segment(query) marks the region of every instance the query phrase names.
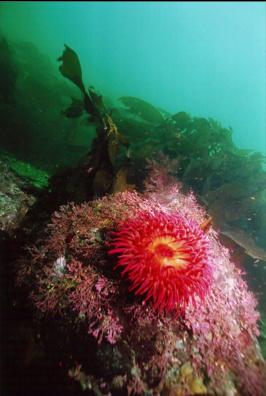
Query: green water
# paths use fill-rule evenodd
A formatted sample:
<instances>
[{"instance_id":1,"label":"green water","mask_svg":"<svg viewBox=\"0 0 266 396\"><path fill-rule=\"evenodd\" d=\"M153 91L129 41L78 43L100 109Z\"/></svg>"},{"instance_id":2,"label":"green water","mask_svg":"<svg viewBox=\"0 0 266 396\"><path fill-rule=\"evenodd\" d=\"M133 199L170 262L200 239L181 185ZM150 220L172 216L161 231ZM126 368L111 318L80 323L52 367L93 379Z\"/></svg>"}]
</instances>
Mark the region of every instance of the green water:
<instances>
[{"instance_id":1,"label":"green water","mask_svg":"<svg viewBox=\"0 0 266 396\"><path fill-rule=\"evenodd\" d=\"M173 3L169 2L98 2L55 2L51 3L11 2L1 2L1 31L13 40L30 41L56 65L56 59L61 52L64 42L76 50L83 66L84 80L93 85L107 96L117 98L123 95L136 96L170 112L185 111L197 116L217 118L225 127L233 127L233 140L241 147L266 152L265 92L266 88L266 32L265 25L266 11L264 2L232 2L228 3L186 2Z\"/></svg>"}]
</instances>

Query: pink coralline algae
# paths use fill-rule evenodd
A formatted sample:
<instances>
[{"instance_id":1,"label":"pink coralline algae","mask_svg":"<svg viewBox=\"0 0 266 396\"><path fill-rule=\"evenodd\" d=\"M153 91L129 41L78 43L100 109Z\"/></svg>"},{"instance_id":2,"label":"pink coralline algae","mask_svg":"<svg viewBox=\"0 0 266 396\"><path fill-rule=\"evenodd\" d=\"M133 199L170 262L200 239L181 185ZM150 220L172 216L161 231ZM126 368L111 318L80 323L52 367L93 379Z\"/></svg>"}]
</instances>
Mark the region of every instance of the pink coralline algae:
<instances>
[{"instance_id":1,"label":"pink coralline algae","mask_svg":"<svg viewBox=\"0 0 266 396\"><path fill-rule=\"evenodd\" d=\"M249 290L242 273L231 261L229 251L220 244L217 232L211 228L205 233L199 226L208 218L205 210L200 206L192 193L186 194L181 192L181 185L157 167L146 182L146 191L142 194L133 191L114 194L91 202L78 205L70 204L62 207L54 214L43 238L30 251L30 258L22 260L17 276L18 282L29 288L32 301L37 308L46 315L59 316L69 329L80 324L90 334L86 338L98 341L97 357L105 368L98 374L88 372L89 383L106 385L105 393L125 392L139 394L187 395L206 394L216 395L261 396L265 395L265 364L257 344L259 314L256 310L256 299Z\"/></svg>"}]
</instances>

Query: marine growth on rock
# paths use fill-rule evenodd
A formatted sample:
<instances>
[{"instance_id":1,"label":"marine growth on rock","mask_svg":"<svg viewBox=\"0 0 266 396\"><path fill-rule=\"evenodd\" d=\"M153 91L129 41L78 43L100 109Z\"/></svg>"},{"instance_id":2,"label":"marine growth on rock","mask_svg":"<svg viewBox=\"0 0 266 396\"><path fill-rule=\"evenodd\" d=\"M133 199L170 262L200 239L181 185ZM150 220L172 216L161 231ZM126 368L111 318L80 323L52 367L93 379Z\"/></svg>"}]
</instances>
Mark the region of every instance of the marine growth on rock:
<instances>
[{"instance_id":1,"label":"marine growth on rock","mask_svg":"<svg viewBox=\"0 0 266 396\"><path fill-rule=\"evenodd\" d=\"M65 332L76 333L76 340L82 340L82 350L76 358L77 350L74 346L71 353L78 363L73 368L73 361L65 363L67 367L72 364L69 375L82 383L84 388L100 390L104 394L120 392L137 394L192 395L197 394L263 396L265 392L265 364L260 354L257 341L258 331L257 323L259 315L256 309L256 299L249 290L242 271L230 260L230 253L219 241L219 236L213 228L202 230L200 226L207 219L207 213L198 203L192 192L186 194L182 193L182 186L159 167L154 166L146 183L146 191L141 194L134 191L113 194L81 205L68 204L53 214L51 221L43 237L30 250L30 257L21 261L17 276L18 283L28 287L33 304L44 316L59 319ZM62 338L58 340L65 348ZM90 361L95 362L92 370Z\"/></svg>"}]
</instances>

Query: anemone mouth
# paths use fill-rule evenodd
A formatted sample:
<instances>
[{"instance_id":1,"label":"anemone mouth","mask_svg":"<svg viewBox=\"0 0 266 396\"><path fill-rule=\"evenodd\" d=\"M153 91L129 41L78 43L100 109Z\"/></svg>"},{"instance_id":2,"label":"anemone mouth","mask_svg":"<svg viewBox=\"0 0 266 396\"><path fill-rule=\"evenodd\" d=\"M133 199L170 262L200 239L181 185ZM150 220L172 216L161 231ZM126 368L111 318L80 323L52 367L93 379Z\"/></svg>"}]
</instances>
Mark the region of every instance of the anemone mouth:
<instances>
[{"instance_id":1,"label":"anemone mouth","mask_svg":"<svg viewBox=\"0 0 266 396\"><path fill-rule=\"evenodd\" d=\"M128 289L134 292L136 296L143 296L145 301L151 300L156 309L170 311L180 307L185 307L190 301L195 302L195 296L203 298L207 292L212 279L212 256L209 242L205 234L197 223L184 217L181 213L170 214L163 212L146 212L141 212L134 218L129 218L120 225L111 243L112 248L108 254L117 254L117 262L114 268L121 268L121 277L126 277L130 284Z\"/></svg>"},{"instance_id":2,"label":"anemone mouth","mask_svg":"<svg viewBox=\"0 0 266 396\"><path fill-rule=\"evenodd\" d=\"M169 235L159 236L153 239L149 244L146 249L153 255L155 260L163 267L167 267L168 266L172 267L176 269L185 269L189 264L191 258L188 252L188 248L185 242L177 239Z\"/></svg>"}]
</instances>

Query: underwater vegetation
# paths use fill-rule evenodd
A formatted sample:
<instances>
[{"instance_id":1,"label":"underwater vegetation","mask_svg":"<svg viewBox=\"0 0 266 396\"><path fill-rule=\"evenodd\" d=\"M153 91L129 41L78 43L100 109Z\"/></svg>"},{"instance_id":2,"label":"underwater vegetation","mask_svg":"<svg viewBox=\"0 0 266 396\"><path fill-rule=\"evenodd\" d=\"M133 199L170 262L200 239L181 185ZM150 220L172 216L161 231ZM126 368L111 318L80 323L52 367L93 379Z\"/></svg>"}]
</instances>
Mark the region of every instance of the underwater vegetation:
<instances>
[{"instance_id":1,"label":"underwater vegetation","mask_svg":"<svg viewBox=\"0 0 266 396\"><path fill-rule=\"evenodd\" d=\"M143 157L154 158L161 152L165 153L176 160L176 166L172 170L186 185L191 186L208 208L209 213L215 222L228 237L244 248L247 254L256 259L265 261L266 255L264 244L266 235L264 226L266 202L265 196L266 186L265 158L262 154L237 148L232 141L232 131L223 127L217 122L211 119L207 119L192 117L185 113L181 112L167 119L159 126L147 124L131 118L119 120L119 115L116 119L120 129L126 136L130 142L131 152L134 163L141 167L143 162ZM146 144L143 144L143 137ZM242 231L240 236L239 229Z\"/></svg>"},{"instance_id":2,"label":"underwater vegetation","mask_svg":"<svg viewBox=\"0 0 266 396\"><path fill-rule=\"evenodd\" d=\"M68 98L76 95L75 89L69 84L61 80L57 70L53 66L49 58L39 52L33 44L28 42L8 42L4 39L0 39L0 53L5 52L0 62L0 73L1 77L0 90L0 105L1 127L0 132L1 148L12 153L20 160L29 163L50 173L54 173L63 166L67 166L78 161L81 155L86 153L87 147L81 145L84 140L88 143L93 132L88 133L88 128L76 124L74 119L70 120L65 118L62 114L62 110L67 106Z\"/></svg>"},{"instance_id":3,"label":"underwater vegetation","mask_svg":"<svg viewBox=\"0 0 266 396\"><path fill-rule=\"evenodd\" d=\"M9 153L1 152L0 150L0 157L10 169L12 171L19 177L33 187L31 188L42 189L48 187L49 175L48 173L34 166L27 162L21 161L16 158Z\"/></svg>"},{"instance_id":4,"label":"underwater vegetation","mask_svg":"<svg viewBox=\"0 0 266 396\"><path fill-rule=\"evenodd\" d=\"M66 332L76 330L76 340L80 339L82 351L75 353L76 366L66 359L64 363L69 370L69 375L82 383L83 389L101 389L101 394L120 392L143 394L185 395L208 394L263 395L265 391L265 365L258 348L257 337L259 333L257 323L259 316L254 295L249 291L242 272L230 259L229 251L220 244L217 234L212 227L203 230L201 226L207 218L207 213L198 203L192 193L182 194L182 185L168 175L157 166L146 181L146 190L143 194L128 191L116 193L81 205L67 204L53 214L50 224L35 246L31 247L27 258L22 259L17 275L17 282L31 291L31 299L37 310L39 316L54 318ZM97 372L90 366L93 360L97 366Z\"/></svg>"},{"instance_id":5,"label":"underwater vegetation","mask_svg":"<svg viewBox=\"0 0 266 396\"><path fill-rule=\"evenodd\" d=\"M121 178L121 172L126 173L126 169L121 168L115 169L116 162L121 144L128 148L129 144L126 138L121 134L106 107L100 94L96 93L94 89L90 88L86 91L82 78L82 71L78 56L72 49L65 45L65 49L61 57L57 59L62 63L59 68L63 76L70 80L80 89L84 101L72 101L70 107L64 112L67 117L71 112L71 116L80 117L82 113L80 110L74 114L73 109L77 108L82 109L83 102L83 109L89 116L89 122L93 122L96 127L96 136L92 143L92 148L87 155L86 166L89 175L86 182L88 191L93 191L93 196L98 196L110 191L116 191L119 186L117 179Z\"/></svg>"},{"instance_id":6,"label":"underwater vegetation","mask_svg":"<svg viewBox=\"0 0 266 396\"><path fill-rule=\"evenodd\" d=\"M1 135L4 148L12 152L3 156L1 185L8 186L4 198L8 205L1 213L4 226L13 233L12 244L23 233L23 250L15 264L16 288L27 296L34 321L33 327L40 351L28 352L27 365L34 365L40 353L62 369L65 376L75 380L87 394L106 395L138 394L182 396L204 394L208 395L263 396L266 391L265 365L258 342L260 317L255 296L249 289L242 266L235 263L232 253L239 248L252 261L265 262L266 186L265 158L259 153L239 149L232 141L232 129L224 128L215 120L196 117L181 111L171 114L139 98L124 95L116 102L104 96L91 86L87 89L83 81L82 67L77 53L67 45L59 58L61 78L56 74L48 60L31 44L8 44L4 39L0 45L6 56L0 66L2 75L9 75L1 95L0 112L4 125ZM10 227L4 219L17 212L16 227ZM261 316L261 339L264 333L264 320ZM20 147L21 141L28 149ZM21 216L24 221L19 229ZM30 163L25 164L25 155Z\"/></svg>"},{"instance_id":7,"label":"underwater vegetation","mask_svg":"<svg viewBox=\"0 0 266 396\"><path fill-rule=\"evenodd\" d=\"M176 159L176 168L171 170L185 183L193 188L208 207L208 212L219 225L222 232L239 245L244 247L246 253L256 259L265 261L266 255L263 245L266 236L262 221L265 217L266 195L266 185L265 158L262 154L239 149L235 146L232 140L232 130L223 128L216 120L192 117L183 112L172 115L149 104L141 99L130 97L123 97L119 100L126 106L126 110L120 107L109 109L104 103L102 95L95 93L94 89L89 88L88 93L84 90L81 68L77 54L67 46L64 53L59 59L64 62L60 69L63 75L79 87L84 97L84 108L97 125L97 137L93 142L87 162L91 180L87 182L94 191L94 196L108 192L114 192L129 188L138 181L128 179L131 169L144 169L147 159L155 158L162 153ZM127 149L121 152L121 146ZM69 110L73 107L72 101ZM81 115L78 111L77 117Z\"/></svg>"},{"instance_id":8,"label":"underwater vegetation","mask_svg":"<svg viewBox=\"0 0 266 396\"><path fill-rule=\"evenodd\" d=\"M73 173L76 178L74 183L86 190L83 199L99 196L107 192L121 191L129 186L142 188L140 180L143 180L147 159L157 158L161 152L177 160L172 172L187 185L191 186L208 208L208 212L224 234L245 250L252 258L265 261L266 215L266 177L264 156L260 153L240 149L233 144L231 128L224 128L216 120L194 117L181 111L173 115L140 99L127 96L123 97L117 102L113 102L91 87L86 91L83 83L81 65L77 54L67 46L62 56L60 70L65 78L73 83L72 85L59 78L48 59L44 56L30 43L8 43L3 37L1 47L5 54L0 65L2 74L9 83L9 91L14 100L10 102L3 100L0 105L2 146L13 153L23 161L27 161L51 174L57 173L59 169L74 166L80 161L83 165L78 165ZM75 201L74 190L70 198L66 191L61 192L69 199ZM66 190L71 190L71 179ZM67 107L70 99L72 103ZM80 172L83 176L77 177Z\"/></svg>"}]
</instances>

